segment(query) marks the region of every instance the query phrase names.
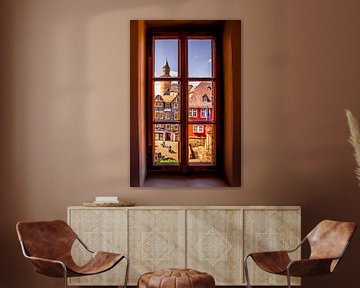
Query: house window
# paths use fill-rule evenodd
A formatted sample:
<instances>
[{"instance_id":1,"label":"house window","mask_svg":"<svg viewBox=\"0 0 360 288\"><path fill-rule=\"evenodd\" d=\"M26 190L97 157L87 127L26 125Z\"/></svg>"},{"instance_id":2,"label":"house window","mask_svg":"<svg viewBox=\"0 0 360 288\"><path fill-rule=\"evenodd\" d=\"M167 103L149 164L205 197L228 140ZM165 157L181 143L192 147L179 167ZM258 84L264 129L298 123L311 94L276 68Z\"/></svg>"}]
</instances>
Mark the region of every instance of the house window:
<instances>
[{"instance_id":1,"label":"house window","mask_svg":"<svg viewBox=\"0 0 360 288\"><path fill-rule=\"evenodd\" d=\"M241 182L241 112L241 68L241 22L237 20L212 20L207 21L183 20L179 21L157 20L131 20L130 25L130 157L130 187L163 185L162 178L151 178L152 174L199 172L208 174L214 170L213 176L223 179L231 186L239 186ZM155 110L170 113L170 119L156 119ZM157 150L169 151L158 162L154 156ZM202 130L194 127L203 125L202 133L193 133ZM170 108L165 108L165 103L171 103ZM178 103L179 107L175 108L174 102ZM175 116L176 111L180 116Z\"/></svg>"},{"instance_id":2,"label":"house window","mask_svg":"<svg viewBox=\"0 0 360 288\"><path fill-rule=\"evenodd\" d=\"M193 125L193 132L196 133L203 133L204 131L204 126L202 125Z\"/></svg>"},{"instance_id":3,"label":"house window","mask_svg":"<svg viewBox=\"0 0 360 288\"><path fill-rule=\"evenodd\" d=\"M155 112L155 119L160 120L162 120L164 116L162 112Z\"/></svg>"},{"instance_id":4,"label":"house window","mask_svg":"<svg viewBox=\"0 0 360 288\"><path fill-rule=\"evenodd\" d=\"M217 90L218 74L216 47L217 43L216 33L185 31L154 31L148 33L147 50L150 78L148 82L148 110L149 120L147 124L148 128L148 141L152 147L149 156L148 171L175 171L179 172L209 170L216 170L219 159L216 151L219 146L219 139L216 138L219 127L218 122L220 115L218 107L220 96ZM155 135L156 131L155 127L159 124L160 118L156 116L156 100L160 97L165 103L165 119L160 122L165 122L164 137L162 142ZM210 118L210 110L217 111L218 114L212 113ZM197 116L201 110L201 117ZM203 129L205 124L208 129Z\"/></svg>"},{"instance_id":5,"label":"house window","mask_svg":"<svg viewBox=\"0 0 360 288\"><path fill-rule=\"evenodd\" d=\"M196 118L197 116L197 109L195 108L189 108L189 117L192 118Z\"/></svg>"}]
</instances>

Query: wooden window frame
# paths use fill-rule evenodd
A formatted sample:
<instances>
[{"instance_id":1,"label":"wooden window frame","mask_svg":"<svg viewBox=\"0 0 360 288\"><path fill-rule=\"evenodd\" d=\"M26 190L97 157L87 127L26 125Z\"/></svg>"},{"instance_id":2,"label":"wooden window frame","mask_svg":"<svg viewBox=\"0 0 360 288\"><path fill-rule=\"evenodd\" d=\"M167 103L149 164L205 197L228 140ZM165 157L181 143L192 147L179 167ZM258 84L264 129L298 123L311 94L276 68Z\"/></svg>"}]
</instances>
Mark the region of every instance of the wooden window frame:
<instances>
[{"instance_id":1,"label":"wooden window frame","mask_svg":"<svg viewBox=\"0 0 360 288\"><path fill-rule=\"evenodd\" d=\"M215 111L215 116L213 120L205 120L207 124L212 124L215 129L214 133L215 137L214 141L215 145L213 152L213 163L200 162L196 163L189 161L189 129L190 125L200 125L206 123L203 119L196 120L190 118L197 118L198 112L195 107L195 117L189 117L189 91L188 87L189 83L194 82L210 81L212 86L216 88L221 86L219 60L221 57L220 47L218 47L218 36L216 31L209 32L205 27L193 27L174 29L174 27L158 27L147 30L147 45L146 49L147 55L147 107L147 143L149 148L147 152L147 175L172 174L182 175L191 174L208 174L211 172L219 172L222 161L221 156L221 110L220 93L219 89L213 89L213 111ZM180 140L178 150L178 163L154 163L155 148L154 143L155 124L160 124L158 119L154 118L154 88L156 82L166 81L178 83L178 92L180 96L180 120L171 119L171 117L166 117L163 122L180 125ZM190 77L188 71L188 40L201 40L202 39L211 40L211 50L212 68L210 77ZM159 77L155 75L155 41L162 39L176 39L178 43L178 75L168 78ZM165 103L165 110L169 105L171 108L171 103ZM171 112L165 112L166 116ZM203 131L197 133L204 133L204 128Z\"/></svg>"},{"instance_id":2,"label":"wooden window frame","mask_svg":"<svg viewBox=\"0 0 360 288\"><path fill-rule=\"evenodd\" d=\"M223 156L219 168L214 177L219 177L225 181L229 187L240 186L242 177L241 172L241 95L241 21L237 20L183 20L179 21L175 20L131 20L130 25L130 128L130 187L136 187L147 186L148 172L148 163L153 160L147 158L148 144L146 136L147 110L146 86L148 81L147 74L146 39L147 31L159 29L160 30L165 27L175 30L184 29L201 30L205 27L210 31L220 31L221 37L220 44L222 51L222 58L220 63L222 86L220 89L223 100L223 119L220 119L223 126L221 139L222 151Z\"/></svg>"}]
</instances>

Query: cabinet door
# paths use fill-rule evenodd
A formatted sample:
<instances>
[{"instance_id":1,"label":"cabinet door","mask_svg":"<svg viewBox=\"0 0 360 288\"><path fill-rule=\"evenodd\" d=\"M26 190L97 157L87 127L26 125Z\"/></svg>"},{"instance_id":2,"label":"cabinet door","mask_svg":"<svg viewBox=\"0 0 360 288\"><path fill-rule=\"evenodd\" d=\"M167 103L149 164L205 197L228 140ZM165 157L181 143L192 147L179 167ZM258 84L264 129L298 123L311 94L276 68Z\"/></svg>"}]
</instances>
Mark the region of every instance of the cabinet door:
<instances>
[{"instance_id":1,"label":"cabinet door","mask_svg":"<svg viewBox=\"0 0 360 288\"><path fill-rule=\"evenodd\" d=\"M252 252L283 250L295 248L301 242L300 219L300 209L261 209L253 210L249 209L244 211L244 250L244 254L246 255ZM268 273L258 268L259 267L249 258L248 263L250 282L253 285L286 285L287 281L285 276L281 276ZM301 255L300 248L296 253L292 253L291 257L294 259L300 259ZM299 278L292 278L292 284L297 285L301 284Z\"/></svg>"},{"instance_id":2,"label":"cabinet door","mask_svg":"<svg viewBox=\"0 0 360 288\"><path fill-rule=\"evenodd\" d=\"M242 248L243 244L242 229L242 210L219 210L221 209L211 210L187 210L187 267L192 268L196 270L208 272L214 276L217 285L238 285L242 283L242 266L243 260Z\"/></svg>"},{"instance_id":3,"label":"cabinet door","mask_svg":"<svg viewBox=\"0 0 360 288\"><path fill-rule=\"evenodd\" d=\"M185 210L145 209L129 210L129 254L131 261L131 266L129 278L130 284L136 284L138 279L141 274L151 271L168 268L185 268Z\"/></svg>"},{"instance_id":4,"label":"cabinet door","mask_svg":"<svg viewBox=\"0 0 360 288\"><path fill-rule=\"evenodd\" d=\"M69 224L89 248L94 251L103 251L127 254L127 217L125 209L105 209L70 209L68 217ZM106 272L91 276L69 278L69 285L94 285L98 286L109 285L122 285L124 280L126 261L122 261L112 269ZM83 264L89 260L90 255L77 240L72 248L72 255L76 263Z\"/></svg>"}]
</instances>

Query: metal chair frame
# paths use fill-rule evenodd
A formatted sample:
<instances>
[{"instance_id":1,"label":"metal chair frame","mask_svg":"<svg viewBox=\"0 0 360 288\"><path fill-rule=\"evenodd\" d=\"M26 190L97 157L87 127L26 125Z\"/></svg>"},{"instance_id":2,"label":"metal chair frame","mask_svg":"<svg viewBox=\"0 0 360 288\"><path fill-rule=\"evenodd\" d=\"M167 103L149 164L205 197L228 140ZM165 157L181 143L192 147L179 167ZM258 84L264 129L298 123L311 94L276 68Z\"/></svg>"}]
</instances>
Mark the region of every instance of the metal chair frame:
<instances>
[{"instance_id":1,"label":"metal chair frame","mask_svg":"<svg viewBox=\"0 0 360 288\"><path fill-rule=\"evenodd\" d=\"M62 261L50 259L36 257L30 256L27 252L25 247L23 243L23 241L19 240L24 257L31 260L35 260L47 262L61 265L63 269L64 287L66 288L68 287L67 274L67 270L68 270L66 266ZM124 283L123 288L127 288L127 286L129 270L130 259L127 255L123 255L123 256L126 260L126 269ZM96 252L90 250L86 244L79 238L77 234L76 235L76 240L78 240L87 251L92 254ZM116 265L121 262L120 260Z\"/></svg>"},{"instance_id":2,"label":"metal chair frame","mask_svg":"<svg viewBox=\"0 0 360 288\"><path fill-rule=\"evenodd\" d=\"M250 284L248 269L247 261L248 259L251 255L251 253L248 254L248 255L244 257L244 271L246 280L247 288L252 288L252 286ZM287 283L288 288L291 288L291 280L290 269L294 262L298 261L300 260L296 260L292 261L288 264L286 269ZM290 253L294 252L299 248L307 241L307 237L304 237L298 245L293 249L287 250L282 250L288 253ZM349 241L347 241L345 246L340 256L334 258L330 258L333 260L337 260L341 259L344 255L349 244ZM323 258L317 258L320 259L325 259Z\"/></svg>"}]
</instances>

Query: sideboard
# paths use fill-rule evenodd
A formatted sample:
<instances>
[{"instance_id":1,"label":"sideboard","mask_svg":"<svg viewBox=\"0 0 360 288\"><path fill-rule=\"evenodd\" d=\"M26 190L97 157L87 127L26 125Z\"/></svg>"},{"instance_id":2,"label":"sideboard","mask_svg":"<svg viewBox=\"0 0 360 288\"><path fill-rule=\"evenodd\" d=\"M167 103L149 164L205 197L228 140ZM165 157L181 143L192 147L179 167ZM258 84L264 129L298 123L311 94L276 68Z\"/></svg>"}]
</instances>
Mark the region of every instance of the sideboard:
<instances>
[{"instance_id":1,"label":"sideboard","mask_svg":"<svg viewBox=\"0 0 360 288\"><path fill-rule=\"evenodd\" d=\"M136 285L140 275L146 272L167 268L182 268L186 267L210 273L215 277L216 285L225 286L245 286L245 280L243 270L243 257L249 253L259 251L289 249L294 247L301 241L301 208L297 206L148 206L122 207L105 207L93 208L78 206L68 207L68 223L85 243L93 250L98 250L116 252L128 254L130 258L129 285ZM110 285L122 285L126 263L121 263L117 267L105 273L92 276L69 278L69 285L103 286ZM269 286L286 285L286 277L265 273L258 268L253 262L249 261L250 280L253 285L265 285ZM72 254L77 263L85 263L90 257L77 241L73 246ZM301 254L299 249L292 257L299 259ZM291 281L296 285L300 285L300 279L295 278Z\"/></svg>"}]
</instances>

